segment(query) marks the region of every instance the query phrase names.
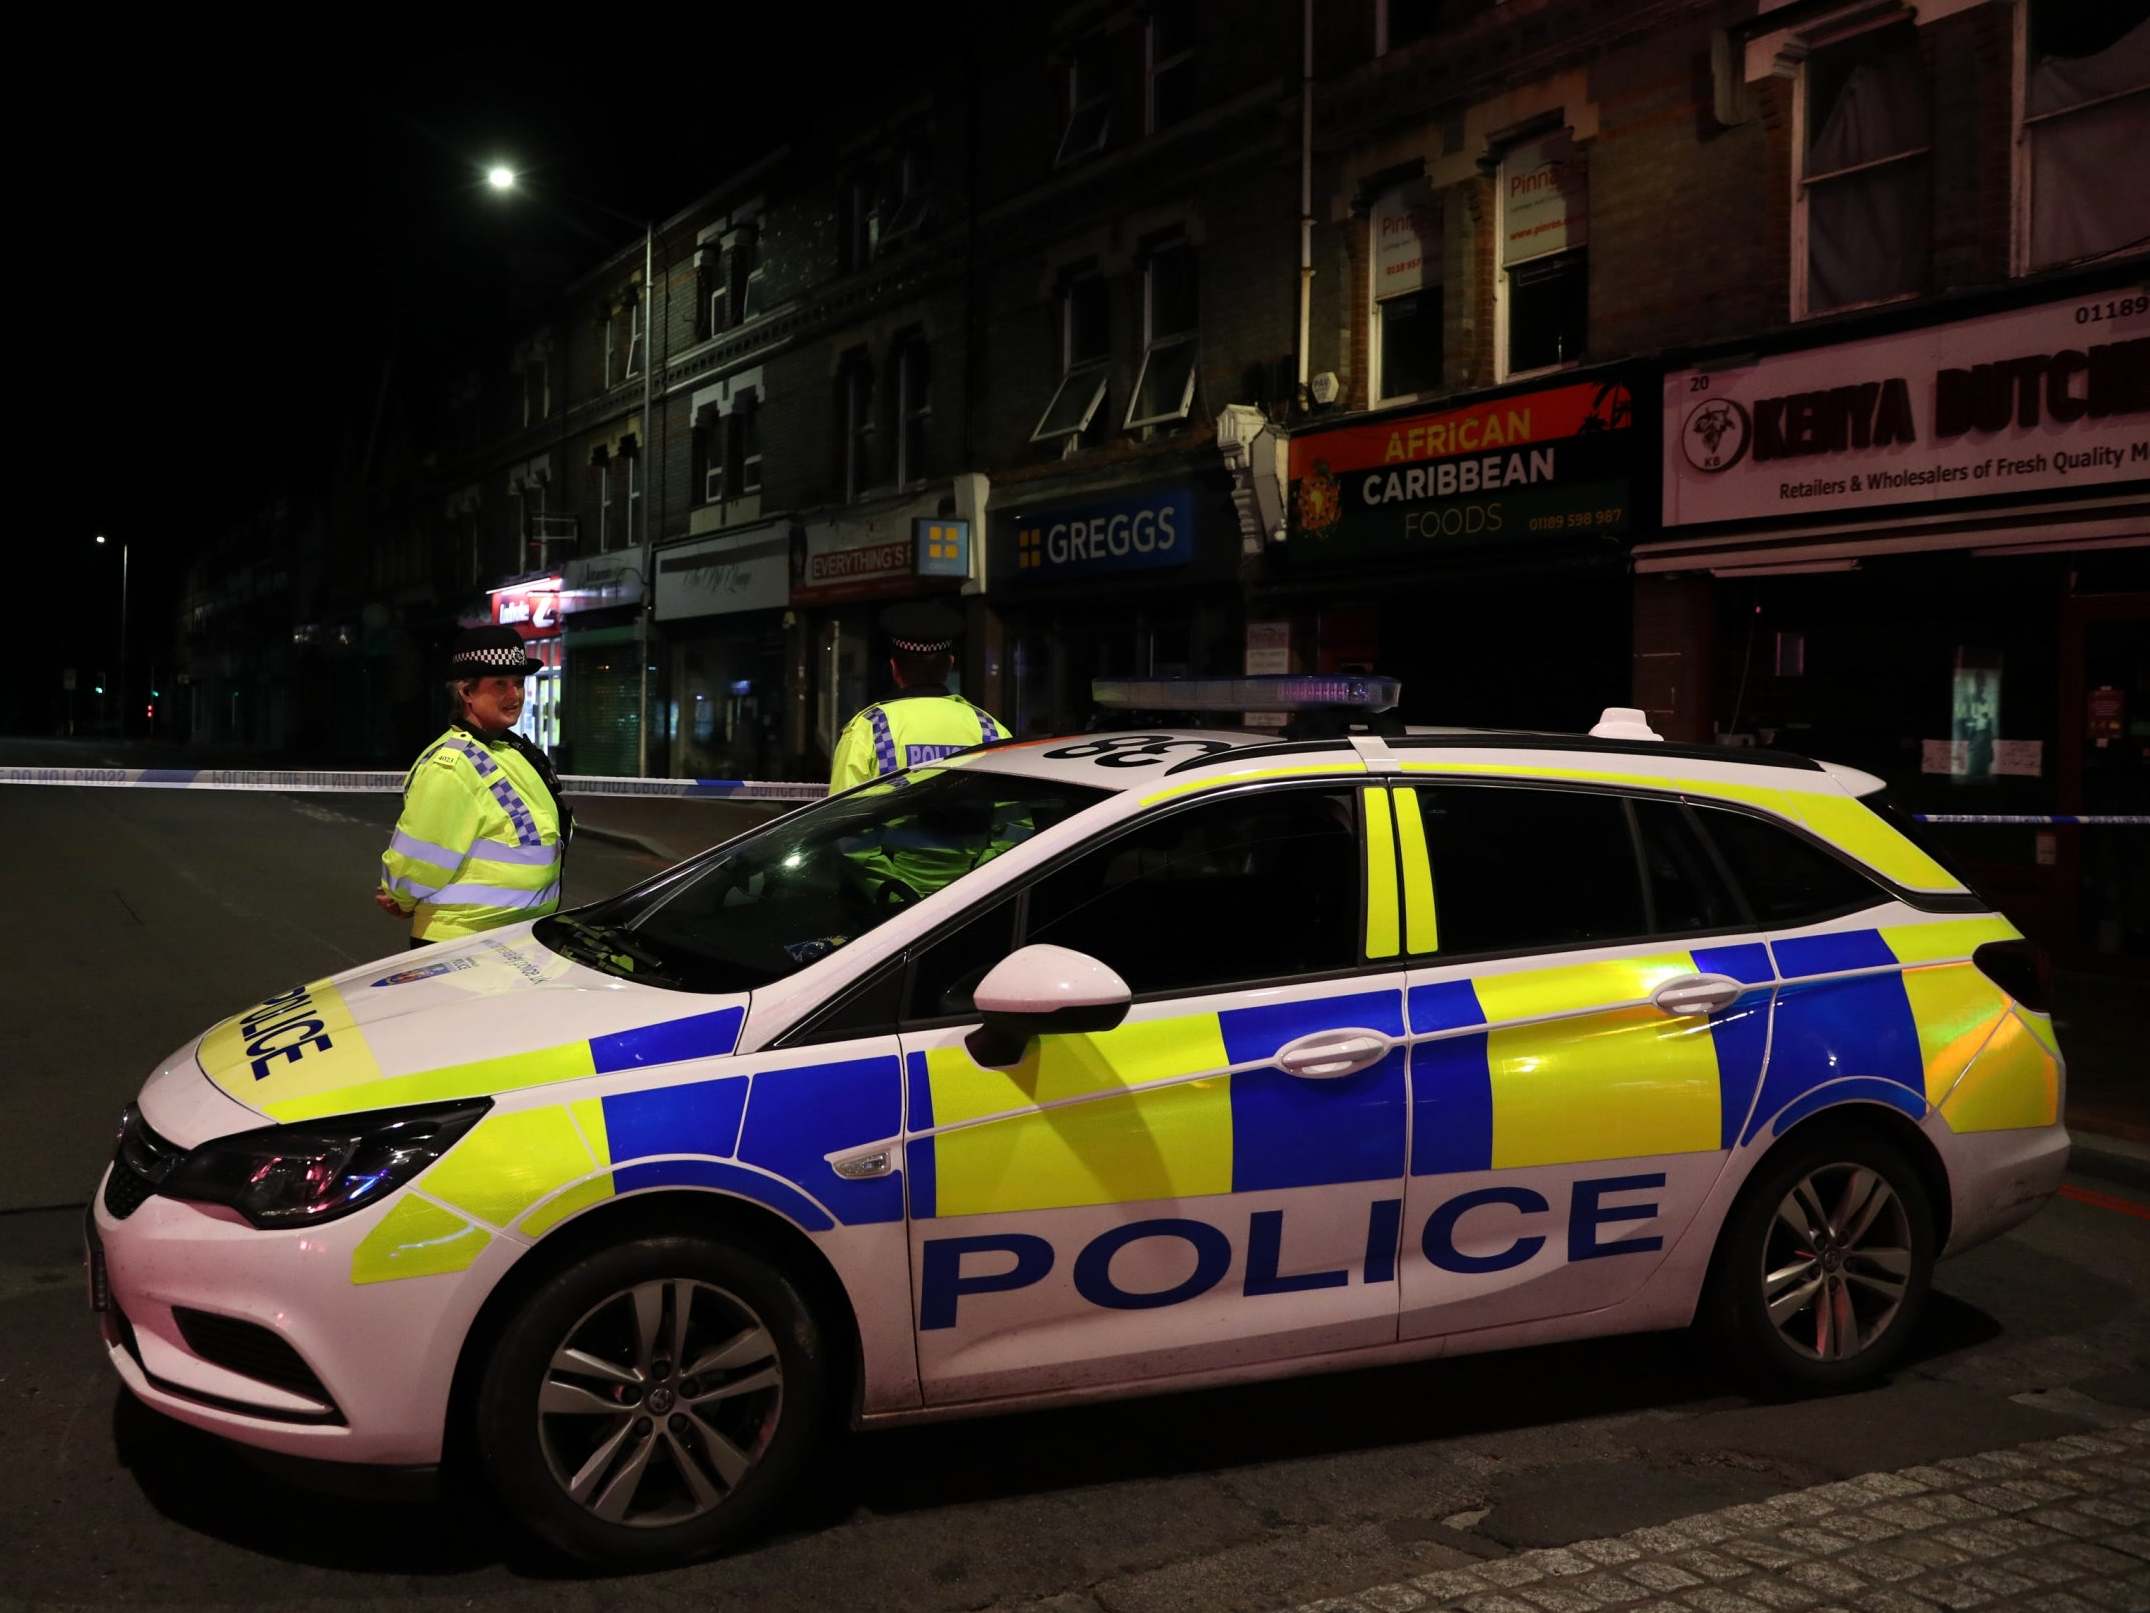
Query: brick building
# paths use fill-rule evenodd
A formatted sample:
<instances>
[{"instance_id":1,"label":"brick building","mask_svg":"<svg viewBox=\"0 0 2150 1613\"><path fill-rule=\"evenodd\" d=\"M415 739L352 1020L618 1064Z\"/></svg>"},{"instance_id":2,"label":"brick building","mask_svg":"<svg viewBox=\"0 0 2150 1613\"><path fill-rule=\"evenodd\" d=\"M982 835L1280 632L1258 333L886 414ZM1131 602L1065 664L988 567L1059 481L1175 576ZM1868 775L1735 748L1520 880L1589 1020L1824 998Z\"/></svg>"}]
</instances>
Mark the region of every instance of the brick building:
<instances>
[{"instance_id":1,"label":"brick building","mask_svg":"<svg viewBox=\"0 0 2150 1613\"><path fill-rule=\"evenodd\" d=\"M888 600L945 593L967 614L961 685L1021 734L1083 725L1095 676L1374 667L1403 677L1408 720L1572 728L1629 698L1674 738L1792 744L1869 767L1927 810L2089 810L2141 794L2144 657L2143 281L2150 191L2117 181L2150 131L2145 7L2009 0L1098 0L980 12L934 70L873 104L847 104L663 222L561 294L555 315L452 398L428 454L378 454L376 576L340 607L377 623L361 640L405 646L478 616L517 621L550 665L530 721L572 770L815 777L848 713L883 689L872 615ZM2095 840L2006 832L1961 849L2087 946L2142 948L2143 869ZM2046 404L2035 425L1959 377L2034 357Z\"/></svg>"}]
</instances>

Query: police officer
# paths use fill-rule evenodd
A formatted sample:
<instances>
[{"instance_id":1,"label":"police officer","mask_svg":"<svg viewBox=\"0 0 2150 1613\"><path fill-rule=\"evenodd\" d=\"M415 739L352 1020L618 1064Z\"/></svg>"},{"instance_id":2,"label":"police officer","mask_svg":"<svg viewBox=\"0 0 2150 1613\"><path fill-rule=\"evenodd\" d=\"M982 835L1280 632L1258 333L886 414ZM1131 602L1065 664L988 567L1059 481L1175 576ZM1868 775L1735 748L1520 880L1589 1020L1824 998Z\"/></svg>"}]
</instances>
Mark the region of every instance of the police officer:
<instances>
[{"instance_id":1,"label":"police officer","mask_svg":"<svg viewBox=\"0 0 2150 1613\"><path fill-rule=\"evenodd\" d=\"M835 746L830 787L832 794L904 768L934 761L954 752L1004 737L1007 731L990 714L948 691L955 641L962 628L958 613L934 601L896 605L883 612L879 622L892 647L888 666L898 691L887 699L862 710L847 723Z\"/></svg>"},{"instance_id":2,"label":"police officer","mask_svg":"<svg viewBox=\"0 0 2150 1613\"><path fill-rule=\"evenodd\" d=\"M559 907L564 855L574 824L550 759L512 730L524 702L524 679L540 668L510 626L488 626L462 632L451 649L448 686L454 718L446 732L423 752L406 777L403 809L382 862L375 902L386 912L411 919L411 946L448 940L551 913Z\"/></svg>"}]
</instances>

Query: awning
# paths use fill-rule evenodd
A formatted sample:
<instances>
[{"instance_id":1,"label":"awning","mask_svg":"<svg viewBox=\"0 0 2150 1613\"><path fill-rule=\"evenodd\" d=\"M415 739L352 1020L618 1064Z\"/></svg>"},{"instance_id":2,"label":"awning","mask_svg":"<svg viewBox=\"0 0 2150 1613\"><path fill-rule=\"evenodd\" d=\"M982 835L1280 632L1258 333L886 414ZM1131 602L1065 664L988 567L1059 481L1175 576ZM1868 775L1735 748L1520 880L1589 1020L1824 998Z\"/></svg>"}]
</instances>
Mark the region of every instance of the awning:
<instances>
[{"instance_id":1,"label":"awning","mask_svg":"<svg viewBox=\"0 0 2150 1613\"><path fill-rule=\"evenodd\" d=\"M2096 509L2040 505L1939 516L1903 517L1729 534L1668 536L1632 547L1636 573L1707 572L1719 574L1901 554L1950 551L2020 554L2150 546L2150 498L2102 504Z\"/></svg>"}]
</instances>

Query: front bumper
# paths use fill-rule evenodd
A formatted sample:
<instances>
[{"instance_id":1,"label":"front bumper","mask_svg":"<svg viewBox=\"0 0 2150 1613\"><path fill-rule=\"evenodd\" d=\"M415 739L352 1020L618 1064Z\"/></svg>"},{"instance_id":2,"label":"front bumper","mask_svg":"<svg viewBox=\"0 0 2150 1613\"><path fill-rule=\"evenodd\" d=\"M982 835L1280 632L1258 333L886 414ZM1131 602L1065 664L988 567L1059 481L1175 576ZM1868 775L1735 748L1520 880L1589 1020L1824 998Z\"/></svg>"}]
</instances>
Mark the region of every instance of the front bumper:
<instances>
[{"instance_id":1,"label":"front bumper","mask_svg":"<svg viewBox=\"0 0 2150 1613\"><path fill-rule=\"evenodd\" d=\"M137 1398L180 1421L254 1447L291 1456L348 1463L420 1466L439 1462L457 1358L482 1301L522 1249L510 1240L496 1237L466 1271L365 1285L351 1283L352 1251L401 1195L318 1228L267 1232L222 1209L151 1195L123 1217L113 1215L101 1182L86 1231L102 1249L109 1305L101 1317L105 1345L115 1370ZM214 1346L217 1334L253 1342L254 1350ZM263 1369L288 1360L276 1339L304 1366L298 1371Z\"/></svg>"}]
</instances>

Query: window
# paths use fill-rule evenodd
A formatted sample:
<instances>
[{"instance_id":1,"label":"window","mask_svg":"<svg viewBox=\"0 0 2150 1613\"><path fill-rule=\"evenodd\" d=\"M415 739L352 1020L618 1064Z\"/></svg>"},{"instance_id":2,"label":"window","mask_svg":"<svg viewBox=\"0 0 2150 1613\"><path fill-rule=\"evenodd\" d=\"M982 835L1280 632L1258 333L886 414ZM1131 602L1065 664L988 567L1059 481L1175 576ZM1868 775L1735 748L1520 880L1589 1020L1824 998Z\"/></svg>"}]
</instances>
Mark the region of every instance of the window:
<instances>
[{"instance_id":1,"label":"window","mask_svg":"<svg viewBox=\"0 0 2150 1613\"><path fill-rule=\"evenodd\" d=\"M1061 292L1058 309L1063 376L1030 440L1036 442L1061 440L1071 452L1098 412L1106 391L1109 369L1109 314L1106 283L1096 272L1083 272L1068 281Z\"/></svg>"},{"instance_id":2,"label":"window","mask_svg":"<svg viewBox=\"0 0 2150 1613\"><path fill-rule=\"evenodd\" d=\"M1768 929L1795 926L1858 909L1887 899L1873 883L1798 834L1748 814L1717 808L1696 808L1698 816L1743 891L1759 924Z\"/></svg>"},{"instance_id":3,"label":"window","mask_svg":"<svg viewBox=\"0 0 2150 1613\"><path fill-rule=\"evenodd\" d=\"M725 417L727 463L736 468L737 496L757 494L762 490L762 458L759 425L759 394L748 390L737 397L731 413Z\"/></svg>"},{"instance_id":4,"label":"window","mask_svg":"<svg viewBox=\"0 0 2150 1613\"><path fill-rule=\"evenodd\" d=\"M897 882L922 896L916 873L905 878L898 856L930 854L943 870L937 889L956 882L995 857L1106 797L1105 791L1002 775L929 768L895 776L784 817L706 857L603 903L542 921L537 939L550 948L641 984L699 992L748 991L789 976L880 925L909 904ZM614 960L631 945L632 970Z\"/></svg>"},{"instance_id":5,"label":"window","mask_svg":"<svg viewBox=\"0 0 2150 1613\"><path fill-rule=\"evenodd\" d=\"M930 352L923 336L914 336L900 343L897 358L897 395L898 421L896 482L903 485L929 475L928 449L932 414Z\"/></svg>"},{"instance_id":6,"label":"window","mask_svg":"<svg viewBox=\"0 0 2150 1613\"><path fill-rule=\"evenodd\" d=\"M908 1022L969 1015L974 1011L973 993L985 974L1016 949L1016 901L1008 897L924 947L912 964L903 1017Z\"/></svg>"},{"instance_id":7,"label":"window","mask_svg":"<svg viewBox=\"0 0 2150 1613\"><path fill-rule=\"evenodd\" d=\"M1930 256L1931 142L1926 83L1914 25L1906 23L1866 33L1814 53L1801 68L1795 237L1805 244L1795 260L1795 314L1809 314L1916 293L1924 288Z\"/></svg>"},{"instance_id":8,"label":"window","mask_svg":"<svg viewBox=\"0 0 2150 1613\"><path fill-rule=\"evenodd\" d=\"M1582 158L1564 130L1511 147L1501 160L1500 199L1503 270L1499 291L1506 338L1501 345L1505 377L1580 362L1588 352L1588 186Z\"/></svg>"},{"instance_id":9,"label":"window","mask_svg":"<svg viewBox=\"0 0 2150 1613\"><path fill-rule=\"evenodd\" d=\"M641 479L639 475L639 445L630 437L622 444L626 491L626 516L621 535L624 543L632 545L639 536L646 535L646 531L638 519Z\"/></svg>"},{"instance_id":10,"label":"window","mask_svg":"<svg viewBox=\"0 0 2150 1613\"><path fill-rule=\"evenodd\" d=\"M1683 804L1638 798L1631 803L1646 878L1647 926L1652 935L1679 935L1736 927L1744 921L1742 913Z\"/></svg>"},{"instance_id":11,"label":"window","mask_svg":"<svg viewBox=\"0 0 2150 1613\"><path fill-rule=\"evenodd\" d=\"M864 350L855 350L845 358L839 380L843 458L843 483L845 499L856 499L873 481L875 430L872 407L872 368Z\"/></svg>"},{"instance_id":12,"label":"window","mask_svg":"<svg viewBox=\"0 0 2150 1613\"><path fill-rule=\"evenodd\" d=\"M594 462L597 483L598 547L600 553L609 551L613 533L611 506L613 482L610 459L601 448Z\"/></svg>"},{"instance_id":13,"label":"window","mask_svg":"<svg viewBox=\"0 0 2150 1613\"><path fill-rule=\"evenodd\" d=\"M928 153L923 143L913 143L903 150L895 166L895 195L887 221L881 233L880 246L885 251L900 240L917 235L923 228L928 208L930 181Z\"/></svg>"},{"instance_id":14,"label":"window","mask_svg":"<svg viewBox=\"0 0 2150 1613\"><path fill-rule=\"evenodd\" d=\"M1110 136L1111 98L1104 38L1094 35L1076 45L1065 74L1068 117L1054 162L1057 167L1076 162L1102 151Z\"/></svg>"},{"instance_id":15,"label":"window","mask_svg":"<svg viewBox=\"0 0 2150 1613\"><path fill-rule=\"evenodd\" d=\"M549 356L541 355L524 359L516 368L522 426L526 428L540 422L551 415Z\"/></svg>"},{"instance_id":16,"label":"window","mask_svg":"<svg viewBox=\"0 0 2150 1613\"><path fill-rule=\"evenodd\" d=\"M1442 212L1440 204L1423 180L1391 190L1377 201L1371 215L1373 298L1375 313L1375 395L1378 400L1404 398L1440 388L1443 356Z\"/></svg>"},{"instance_id":17,"label":"window","mask_svg":"<svg viewBox=\"0 0 2150 1613\"><path fill-rule=\"evenodd\" d=\"M601 322L603 341L603 385L609 387L616 382L615 368L618 361L617 332L618 310L609 311Z\"/></svg>"},{"instance_id":18,"label":"window","mask_svg":"<svg viewBox=\"0 0 2150 1613\"><path fill-rule=\"evenodd\" d=\"M843 206L844 243L844 263L847 270L861 269L874 261L880 246L883 213L878 176L870 171L862 171L851 176L845 184Z\"/></svg>"},{"instance_id":19,"label":"window","mask_svg":"<svg viewBox=\"0 0 2150 1613\"><path fill-rule=\"evenodd\" d=\"M2031 271L2142 245L2150 235L2150 209L2139 181L2115 184L2112 176L2136 172L2145 119L2150 117L2150 20L2141 4L2095 5L2076 0L2027 0L2020 25L2023 29L2018 174L2020 268Z\"/></svg>"},{"instance_id":20,"label":"window","mask_svg":"<svg viewBox=\"0 0 2150 1613\"><path fill-rule=\"evenodd\" d=\"M1643 889L1623 799L1581 792L1462 785L1418 789L1432 863L1441 950L1445 955L1583 946L1641 937L1648 929Z\"/></svg>"},{"instance_id":21,"label":"window","mask_svg":"<svg viewBox=\"0 0 2150 1613\"><path fill-rule=\"evenodd\" d=\"M720 502L725 497L727 419L712 408L704 411L697 424L694 443L701 500L706 503Z\"/></svg>"},{"instance_id":22,"label":"window","mask_svg":"<svg viewBox=\"0 0 2150 1613\"><path fill-rule=\"evenodd\" d=\"M1146 27L1147 128L1151 134L1175 125L1191 115L1196 105L1195 59L1196 13L1192 0L1155 0Z\"/></svg>"},{"instance_id":23,"label":"window","mask_svg":"<svg viewBox=\"0 0 2150 1613\"><path fill-rule=\"evenodd\" d=\"M631 294L627 312L629 335L626 362L626 374L630 376L640 373L640 366L646 359L644 344L647 307L647 299L637 287Z\"/></svg>"},{"instance_id":24,"label":"window","mask_svg":"<svg viewBox=\"0 0 2150 1613\"><path fill-rule=\"evenodd\" d=\"M1197 286L1194 253L1183 243L1174 243L1151 254L1144 269L1144 353L1125 424L1129 428L1184 420L1191 408L1196 383L1198 329Z\"/></svg>"},{"instance_id":25,"label":"window","mask_svg":"<svg viewBox=\"0 0 2150 1613\"><path fill-rule=\"evenodd\" d=\"M1350 969L1359 963L1361 863L1356 798L1347 790L1282 789L1176 811L1090 851L1031 887L1025 941L1066 946L1096 957L1117 971L1135 993L1186 991Z\"/></svg>"},{"instance_id":26,"label":"window","mask_svg":"<svg viewBox=\"0 0 2150 1613\"><path fill-rule=\"evenodd\" d=\"M762 267L758 252L758 230L754 224L741 225L726 250L728 325L736 325L759 313L762 281Z\"/></svg>"}]
</instances>

